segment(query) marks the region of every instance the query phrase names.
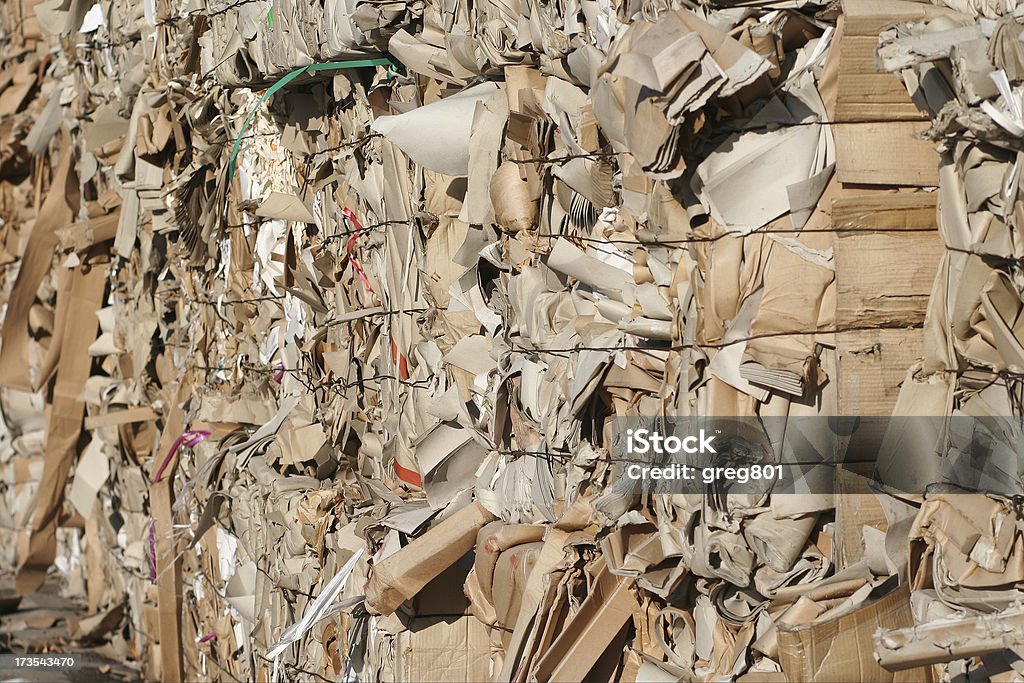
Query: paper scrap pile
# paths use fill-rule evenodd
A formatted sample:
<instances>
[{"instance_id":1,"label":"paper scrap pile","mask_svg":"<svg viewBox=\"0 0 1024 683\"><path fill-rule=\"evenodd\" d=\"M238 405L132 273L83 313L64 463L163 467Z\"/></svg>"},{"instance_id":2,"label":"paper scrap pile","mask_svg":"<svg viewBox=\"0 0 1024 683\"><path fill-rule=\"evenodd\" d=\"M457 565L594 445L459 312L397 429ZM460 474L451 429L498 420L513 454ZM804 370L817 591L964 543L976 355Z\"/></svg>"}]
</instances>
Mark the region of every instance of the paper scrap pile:
<instances>
[{"instance_id":1,"label":"paper scrap pile","mask_svg":"<svg viewBox=\"0 0 1024 683\"><path fill-rule=\"evenodd\" d=\"M232 2L0 0L0 211L1 565L24 595L55 579L83 608L68 637L163 681L969 681L1024 679L1024 516L1015 497L939 488L947 430L884 434L877 485L840 467L829 490L758 496L632 493L614 486L628 463L612 454L619 418L726 416L762 423L774 448L806 437L786 425L829 417L1024 416L1024 202L1024 6L1014 0L670 1L243 0ZM1024 468L1010 457L1004 479L1019 484Z\"/></svg>"}]
</instances>

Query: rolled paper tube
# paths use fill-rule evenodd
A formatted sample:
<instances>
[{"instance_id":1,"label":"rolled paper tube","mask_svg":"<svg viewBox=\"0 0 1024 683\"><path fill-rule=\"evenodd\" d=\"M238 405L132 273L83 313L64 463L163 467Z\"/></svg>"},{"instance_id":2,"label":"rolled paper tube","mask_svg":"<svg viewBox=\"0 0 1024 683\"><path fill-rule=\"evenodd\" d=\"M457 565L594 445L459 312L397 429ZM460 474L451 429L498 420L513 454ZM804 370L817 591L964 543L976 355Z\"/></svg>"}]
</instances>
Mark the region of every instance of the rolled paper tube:
<instances>
[{"instance_id":1,"label":"rolled paper tube","mask_svg":"<svg viewBox=\"0 0 1024 683\"><path fill-rule=\"evenodd\" d=\"M478 577L477 579L484 595L488 600L492 599L493 574L499 554L515 546L539 541L543 539L545 529L544 525L506 524L502 522L494 522L483 527L478 534L476 545L476 554L474 564Z\"/></svg>"},{"instance_id":2,"label":"rolled paper tube","mask_svg":"<svg viewBox=\"0 0 1024 683\"><path fill-rule=\"evenodd\" d=\"M394 613L402 603L416 595L424 586L439 575L475 546L479 529L496 518L477 502L473 502L438 524L403 548L373 567L371 577L366 587L364 604L370 613L384 615Z\"/></svg>"},{"instance_id":3,"label":"rolled paper tube","mask_svg":"<svg viewBox=\"0 0 1024 683\"><path fill-rule=\"evenodd\" d=\"M489 191L495 214L495 220L506 232L515 232L531 229L536 222L537 210L536 198L531 191L529 183L521 179L517 164L509 162L500 166L492 176Z\"/></svg>"}]
</instances>

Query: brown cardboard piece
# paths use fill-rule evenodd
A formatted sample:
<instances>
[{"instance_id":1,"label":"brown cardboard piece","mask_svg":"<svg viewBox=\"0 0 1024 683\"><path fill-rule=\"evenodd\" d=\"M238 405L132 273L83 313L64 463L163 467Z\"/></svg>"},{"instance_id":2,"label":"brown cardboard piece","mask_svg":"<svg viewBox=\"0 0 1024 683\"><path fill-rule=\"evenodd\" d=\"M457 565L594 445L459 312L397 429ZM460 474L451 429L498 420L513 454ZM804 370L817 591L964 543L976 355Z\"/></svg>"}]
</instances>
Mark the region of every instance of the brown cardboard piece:
<instances>
[{"instance_id":1,"label":"brown cardboard piece","mask_svg":"<svg viewBox=\"0 0 1024 683\"><path fill-rule=\"evenodd\" d=\"M164 683L171 683L184 680L182 640L182 559L178 553L173 514L174 492L173 488L174 474L178 464L178 456L172 457L165 467L164 461L184 427L182 410L175 403L167 417L157 450L150 471L150 500L156 559L158 620L160 643L161 672ZM161 478L156 480L159 471Z\"/></svg>"},{"instance_id":2,"label":"brown cardboard piece","mask_svg":"<svg viewBox=\"0 0 1024 683\"><path fill-rule=\"evenodd\" d=\"M937 231L935 193L859 195L838 200L833 204L833 226L838 232L835 246L836 266L836 322L838 330L872 328L915 327L923 324L928 302L945 248Z\"/></svg>"},{"instance_id":3,"label":"brown cardboard piece","mask_svg":"<svg viewBox=\"0 0 1024 683\"><path fill-rule=\"evenodd\" d=\"M43 278L49 272L57 243L56 230L72 222L76 211L78 187L72 164L74 157L73 149L65 137L60 163L54 174L51 189L40 207L8 305L3 324L3 343L0 347L0 384L25 391L32 391L38 388L41 379L31 376L28 352L28 334L27 317Z\"/></svg>"},{"instance_id":4,"label":"brown cardboard piece","mask_svg":"<svg viewBox=\"0 0 1024 683\"><path fill-rule=\"evenodd\" d=\"M974 616L961 616L935 623L879 631L874 635L880 664L887 669L897 671L1002 652L1018 650L1024 646L1024 613L1018 610Z\"/></svg>"},{"instance_id":5,"label":"brown cardboard piece","mask_svg":"<svg viewBox=\"0 0 1024 683\"><path fill-rule=\"evenodd\" d=\"M870 488L868 479L845 468L837 468L836 477L837 494L836 499L836 560L839 567L843 568L851 566L863 559L865 550L864 529L867 526L884 531L889 527L884 512Z\"/></svg>"},{"instance_id":6,"label":"brown cardboard piece","mask_svg":"<svg viewBox=\"0 0 1024 683\"><path fill-rule=\"evenodd\" d=\"M536 664L532 675L539 683L589 680L588 675L610 646L621 629L631 620L636 598L631 594L633 580L612 575L602 558L596 570L591 592Z\"/></svg>"},{"instance_id":7,"label":"brown cardboard piece","mask_svg":"<svg viewBox=\"0 0 1024 683\"><path fill-rule=\"evenodd\" d=\"M901 628L912 624L908 587L903 585L847 614L826 621L795 625L778 624L778 637L780 659L788 680L795 683L810 682L820 683L857 681L868 683L922 682L931 680L930 670L921 668L895 674L882 668L874 660L873 634L880 628Z\"/></svg>"},{"instance_id":8,"label":"brown cardboard piece","mask_svg":"<svg viewBox=\"0 0 1024 683\"><path fill-rule=\"evenodd\" d=\"M16 580L19 593L24 594L37 590L45 580L47 571L56 557L56 531L62 507L68 474L77 454L85 407L80 397L92 365L87 349L95 338L98 322L95 312L100 307L106 286L106 276L104 263L77 268L70 280L68 315L54 393L54 401L47 424L46 457L43 475L38 492L28 551L19 561Z\"/></svg>"},{"instance_id":9,"label":"brown cardboard piece","mask_svg":"<svg viewBox=\"0 0 1024 683\"><path fill-rule=\"evenodd\" d=\"M874 54L879 30L886 24L901 20L911 21L953 12L926 4L891 0L843 0L844 22L838 79L836 120L844 123L835 127L837 151L837 176L841 182L881 185L938 186L938 155L931 142L914 137L930 127L926 118L911 101L899 77L893 74L880 73L875 64Z\"/></svg>"},{"instance_id":10,"label":"brown cardboard piece","mask_svg":"<svg viewBox=\"0 0 1024 683\"><path fill-rule=\"evenodd\" d=\"M835 245L836 279L836 341L840 369L839 410L842 415L889 415L894 405L908 367L919 359L923 346L922 326L929 299L944 251L942 240L933 227L936 223L934 194L879 192L840 197L832 204L832 225L837 234Z\"/></svg>"},{"instance_id":11,"label":"brown cardboard piece","mask_svg":"<svg viewBox=\"0 0 1024 683\"><path fill-rule=\"evenodd\" d=\"M919 360L923 349L922 335L919 328L891 328L893 329L853 330L836 335L836 345L839 362L840 385L839 390L839 413L843 415L872 416L887 416L892 414L902 384L906 378L906 369Z\"/></svg>"},{"instance_id":12,"label":"brown cardboard piece","mask_svg":"<svg viewBox=\"0 0 1024 683\"><path fill-rule=\"evenodd\" d=\"M495 517L478 503L474 502L456 512L375 566L366 589L366 606L371 612L385 615L393 612L404 602L415 595L427 584L469 551L475 544L478 530Z\"/></svg>"},{"instance_id":13,"label":"brown cardboard piece","mask_svg":"<svg viewBox=\"0 0 1024 683\"><path fill-rule=\"evenodd\" d=\"M84 389L90 457L112 460L70 486L87 538L85 570L61 533L56 549L70 588L86 584L93 624L123 612L125 628L110 632L109 651L142 662L146 678L433 680L777 680L780 654L791 679L834 679L831 666L882 681L862 632L907 621L906 595L889 621L877 603L836 618L898 564L873 562L893 501L841 480L841 497L736 508L730 499L621 495L607 485L613 416L719 414L775 418L890 413L901 384L936 388L929 406L996 411L1003 386L972 377L931 383L917 371L927 300L932 340L971 339L967 365L933 360L935 368L977 367L976 359L1021 364L1022 306L1013 283L986 263L1016 253L1009 155L956 139L942 172L943 243L936 230L936 193L891 190L939 182L932 143L913 137L931 123L905 92L916 74L877 73L874 48L885 25L949 12L933 3L862 0L827 2L683 3L666 11L609 15L594 3L537 8L485 0L472 6L380 0L173 7L111 0L62 7L56 0L37 7L55 42L8 46L0 72L0 104L14 108L0 124L16 174L0 179L2 261L13 264L31 245L7 320L0 373L37 387L65 377L69 338L94 309L70 306L71 270L52 263L86 261L113 235L118 257ZM987 571L954 572L958 586L915 571L915 611L938 589L979 599L961 580L984 581L986 599L1023 565L994 566L1013 525L971 528L942 513L914 538L914 567L988 559ZM381 65L311 70L268 97L229 90L344 51L386 48L408 71ZM1007 18L968 65L1002 63L1016 86L1019 25ZM42 428L11 428L15 467L41 469ZM185 425L212 433L186 449L149 485ZM14 524L23 528L37 474L19 476ZM984 111L954 118L984 137ZM156 586L148 583L150 528L155 542ZM62 220L34 211L64 202ZM225 163L236 135L239 153L230 176ZM930 82L952 71L930 59ZM64 147L47 131L66 120ZM972 82L986 84L992 70L973 69ZM65 434L47 433L47 458ZM987 250L963 265L959 250ZM778 638L778 620L799 624ZM932 293L940 253L946 266Z\"/></svg>"},{"instance_id":14,"label":"brown cardboard piece","mask_svg":"<svg viewBox=\"0 0 1024 683\"><path fill-rule=\"evenodd\" d=\"M410 622L407 630L400 632L396 639L394 668L396 675L396 683L431 683L435 681L449 681L453 683L473 683L489 680L490 660L490 647L486 626L472 616L454 617L417 617Z\"/></svg>"}]
</instances>

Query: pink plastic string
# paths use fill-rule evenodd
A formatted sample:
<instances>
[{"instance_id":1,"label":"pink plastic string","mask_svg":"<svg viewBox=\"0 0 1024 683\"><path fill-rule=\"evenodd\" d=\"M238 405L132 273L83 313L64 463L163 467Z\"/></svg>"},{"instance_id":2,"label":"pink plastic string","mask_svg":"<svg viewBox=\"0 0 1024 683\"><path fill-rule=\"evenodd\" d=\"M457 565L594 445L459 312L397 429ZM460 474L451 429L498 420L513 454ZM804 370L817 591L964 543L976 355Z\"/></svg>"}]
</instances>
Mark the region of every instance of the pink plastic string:
<instances>
[{"instance_id":1,"label":"pink plastic string","mask_svg":"<svg viewBox=\"0 0 1024 683\"><path fill-rule=\"evenodd\" d=\"M157 472L154 481L157 482L161 481L165 470L181 446L190 447L209 437L212 432L205 430L189 430L180 435L175 441Z\"/></svg>"},{"instance_id":2,"label":"pink plastic string","mask_svg":"<svg viewBox=\"0 0 1024 683\"><path fill-rule=\"evenodd\" d=\"M190 430L181 434L175 441L157 472L155 478L155 482L161 481L165 470L181 445L190 447L209 437L212 432L205 430ZM156 585L158 576L157 567L155 522L154 518L150 517L149 538L150 582Z\"/></svg>"},{"instance_id":3,"label":"pink plastic string","mask_svg":"<svg viewBox=\"0 0 1024 683\"><path fill-rule=\"evenodd\" d=\"M353 266L365 287L376 296L376 293L358 262L353 254L357 241L363 230L363 227L351 210L347 208L343 208L342 213L354 226L356 230L349 240L347 246L347 254Z\"/></svg>"},{"instance_id":4,"label":"pink plastic string","mask_svg":"<svg viewBox=\"0 0 1024 683\"><path fill-rule=\"evenodd\" d=\"M158 576L157 571L156 539L155 532L155 521L153 517L150 517L149 534L149 548L150 570L150 580L152 584L156 585Z\"/></svg>"}]
</instances>

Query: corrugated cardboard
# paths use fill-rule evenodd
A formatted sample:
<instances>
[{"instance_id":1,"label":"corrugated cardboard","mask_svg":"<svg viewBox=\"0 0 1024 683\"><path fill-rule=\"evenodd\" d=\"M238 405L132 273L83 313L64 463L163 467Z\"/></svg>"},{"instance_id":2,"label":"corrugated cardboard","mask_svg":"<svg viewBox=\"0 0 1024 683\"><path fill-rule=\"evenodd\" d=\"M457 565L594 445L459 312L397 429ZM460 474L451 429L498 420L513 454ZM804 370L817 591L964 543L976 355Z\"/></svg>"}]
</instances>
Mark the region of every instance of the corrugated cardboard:
<instances>
[{"instance_id":1,"label":"corrugated cardboard","mask_svg":"<svg viewBox=\"0 0 1024 683\"><path fill-rule=\"evenodd\" d=\"M832 226L837 232L836 253L836 341L840 367L839 408L842 415L887 415L892 410L907 368L921 354L923 339L919 329L923 323L944 248L935 226L936 222L934 193L888 193L879 192L845 196L836 200L832 207Z\"/></svg>"},{"instance_id":2,"label":"corrugated cardboard","mask_svg":"<svg viewBox=\"0 0 1024 683\"><path fill-rule=\"evenodd\" d=\"M86 350L95 338L98 322L95 313L99 307L106 287L106 273L101 262L92 266L76 269L68 281L70 287L62 293L68 300L68 317L54 391L54 402L47 425L46 457L34 513L27 552L20 558L17 573L17 587L21 594L36 591L45 581L47 569L53 564L57 549L56 534L62 508L68 474L77 456L85 406L79 397L89 375L91 361Z\"/></svg>"},{"instance_id":3,"label":"corrugated cardboard","mask_svg":"<svg viewBox=\"0 0 1024 683\"><path fill-rule=\"evenodd\" d=\"M182 637L182 603L183 599L182 562L175 539L172 508L175 500L174 484L174 473L178 465L178 457L172 455L171 451L184 428L182 411L174 404L165 424L150 471L153 482L150 486L153 543L147 550L156 578L162 680L166 683L184 680ZM164 460L171 457L168 465L164 468Z\"/></svg>"},{"instance_id":4,"label":"corrugated cardboard","mask_svg":"<svg viewBox=\"0 0 1024 683\"><path fill-rule=\"evenodd\" d=\"M585 680L621 630L631 618L635 599L631 594L631 580L613 575L605 566L600 566L594 579L593 591L567 623L537 663L532 676L541 683L548 681L561 682Z\"/></svg>"},{"instance_id":5,"label":"corrugated cardboard","mask_svg":"<svg viewBox=\"0 0 1024 683\"><path fill-rule=\"evenodd\" d=\"M370 583L366 586L366 602L368 609L380 614L391 614L406 600L414 596L427 584L469 551L475 543L478 529L495 518L492 514L477 503L472 503L430 529L427 533L417 538L413 542L374 566Z\"/></svg>"},{"instance_id":6,"label":"corrugated cardboard","mask_svg":"<svg viewBox=\"0 0 1024 683\"><path fill-rule=\"evenodd\" d=\"M396 675L396 683L432 683L436 681L450 681L454 683L475 683L490 679L490 647L486 626L472 616L457 617L419 617L412 620L405 631L400 632L396 639L394 668Z\"/></svg>"},{"instance_id":7,"label":"corrugated cardboard","mask_svg":"<svg viewBox=\"0 0 1024 683\"><path fill-rule=\"evenodd\" d=\"M898 20L911 20L952 13L944 9L913 2L866 0L843 0L844 11L836 109L836 119L845 123L836 127L837 161L837 177L841 182L880 185L938 186L938 155L932 142L915 137L930 127L926 117L913 103L898 76L882 72L877 68L874 57L878 33L882 26Z\"/></svg>"},{"instance_id":8,"label":"corrugated cardboard","mask_svg":"<svg viewBox=\"0 0 1024 683\"><path fill-rule=\"evenodd\" d=\"M954 609L999 609L1024 579L1020 534L1005 504L981 494L953 510L923 487L936 478L934 441L918 448L911 431L880 472L912 483L911 504L841 479L832 493L744 501L720 495L643 496L617 491L616 417L712 415L779 421L765 440L786 449L805 437L788 419L921 412L983 416L1019 413L1024 354L1024 302L1018 290L1020 169L1013 141L1024 136L1016 92L1024 87L1024 44L1007 2L789 1L636 4L371 0L34 3L3 1L0 62L0 310L5 310L0 399L0 553L32 589L46 576L90 610L71 635L101 642L107 657L137 663L147 680L278 680L762 680L855 677L884 681L863 634L876 625L906 624L906 602L861 604L871 587L911 570L910 601L923 626ZM998 675L1006 663L987 650L978 662L938 663L946 677ZM83 303L75 280L90 267L105 290ZM116 261L101 266L112 238Z\"/></svg>"},{"instance_id":9,"label":"corrugated cardboard","mask_svg":"<svg viewBox=\"0 0 1024 683\"><path fill-rule=\"evenodd\" d=\"M866 683L893 683L903 681L931 681L930 669L922 668L896 673L889 672L877 664L874 657L873 635L879 628L899 628L913 624L909 601L909 589L904 585L848 614L822 622L793 626L781 624L777 627L780 659L788 680L796 682L846 683L850 681L860 681Z\"/></svg>"},{"instance_id":10,"label":"corrugated cardboard","mask_svg":"<svg viewBox=\"0 0 1024 683\"><path fill-rule=\"evenodd\" d=\"M836 263L836 326L838 330L892 327L915 327L923 324L928 302L945 248L938 233L934 192L912 194L858 195L837 200L833 205L833 226L838 232L835 245Z\"/></svg>"},{"instance_id":11,"label":"corrugated cardboard","mask_svg":"<svg viewBox=\"0 0 1024 683\"><path fill-rule=\"evenodd\" d=\"M901 386L906 378L906 369L920 359L923 349L920 328L894 328L893 329L853 330L837 335L836 340L839 368L842 381L839 391L839 411L841 415L884 416L892 414Z\"/></svg>"}]
</instances>

